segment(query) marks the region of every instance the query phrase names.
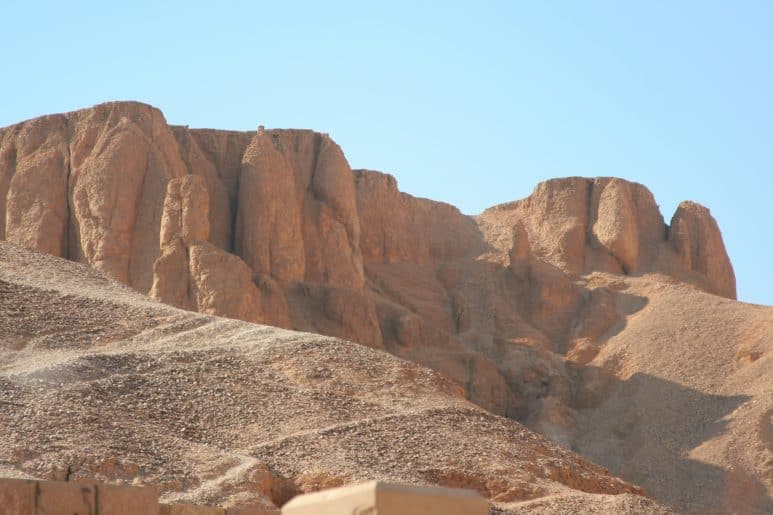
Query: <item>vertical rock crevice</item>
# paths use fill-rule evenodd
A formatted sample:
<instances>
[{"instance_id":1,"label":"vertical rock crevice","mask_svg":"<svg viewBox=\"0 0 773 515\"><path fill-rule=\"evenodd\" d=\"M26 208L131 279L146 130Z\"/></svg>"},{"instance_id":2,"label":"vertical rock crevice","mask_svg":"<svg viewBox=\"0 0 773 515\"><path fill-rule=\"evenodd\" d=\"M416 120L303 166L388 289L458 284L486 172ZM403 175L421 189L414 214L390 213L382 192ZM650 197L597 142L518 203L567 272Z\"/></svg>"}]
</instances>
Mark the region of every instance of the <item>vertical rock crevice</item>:
<instances>
[{"instance_id":1,"label":"vertical rock crevice","mask_svg":"<svg viewBox=\"0 0 773 515\"><path fill-rule=\"evenodd\" d=\"M72 259L71 245L72 209L71 181L72 169L72 150L71 146L72 136L72 129L70 116L65 114L68 138L66 146L67 151L66 162L65 199L66 214L65 219L64 254L65 259Z\"/></svg>"}]
</instances>

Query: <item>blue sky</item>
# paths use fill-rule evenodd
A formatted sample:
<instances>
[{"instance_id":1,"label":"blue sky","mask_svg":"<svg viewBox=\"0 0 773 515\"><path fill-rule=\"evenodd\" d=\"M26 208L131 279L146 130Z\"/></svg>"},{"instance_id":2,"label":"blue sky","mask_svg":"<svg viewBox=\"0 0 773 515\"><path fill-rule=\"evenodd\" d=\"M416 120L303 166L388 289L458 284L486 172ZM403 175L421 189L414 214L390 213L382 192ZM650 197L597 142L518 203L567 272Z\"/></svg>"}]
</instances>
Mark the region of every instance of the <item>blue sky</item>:
<instances>
[{"instance_id":1,"label":"blue sky","mask_svg":"<svg viewBox=\"0 0 773 515\"><path fill-rule=\"evenodd\" d=\"M707 205L718 220L737 274L739 299L773 305L773 236L773 1L724 1L426 2L166 2L45 2L5 0L0 8L0 41L4 49L0 67L0 127L42 114L72 110L108 100L135 99L160 107L171 123L214 128L303 127L330 133L344 149L352 166L384 170L396 175L403 191L455 204L467 213L528 195L538 181L557 176L619 176L645 184L654 192L667 222L681 199L691 199Z\"/></svg>"}]
</instances>

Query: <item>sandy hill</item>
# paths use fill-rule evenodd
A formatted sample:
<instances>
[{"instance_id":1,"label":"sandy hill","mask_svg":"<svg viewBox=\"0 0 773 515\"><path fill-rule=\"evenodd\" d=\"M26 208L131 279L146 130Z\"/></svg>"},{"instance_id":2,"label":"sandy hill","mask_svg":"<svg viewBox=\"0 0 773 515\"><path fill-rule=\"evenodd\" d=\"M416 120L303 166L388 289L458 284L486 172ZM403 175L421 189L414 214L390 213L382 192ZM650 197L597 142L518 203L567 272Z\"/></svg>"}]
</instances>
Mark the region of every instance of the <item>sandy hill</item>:
<instances>
[{"instance_id":1,"label":"sandy hill","mask_svg":"<svg viewBox=\"0 0 773 515\"><path fill-rule=\"evenodd\" d=\"M162 486L165 499L227 505L280 505L298 492L374 478L416 483L472 487L497 502L493 509L504 512L533 512L558 503L577 509L660 509L637 489L513 421L489 413L464 400L460 388L433 371L376 350L342 340L187 312L159 304L84 266L0 243L0 412L0 471L5 475L63 479L94 478L111 481L150 482Z\"/></svg>"},{"instance_id":2,"label":"sandy hill","mask_svg":"<svg viewBox=\"0 0 773 515\"><path fill-rule=\"evenodd\" d=\"M563 178L540 183L528 198L490 208L477 216L465 216L452 206L400 193L393 177L376 171L351 170L342 151L328 135L306 130L221 131L168 125L159 109L133 102L115 102L69 113L47 116L0 129L0 239L88 265L153 298L184 309L347 339L428 366L460 386L467 399L495 414L506 416L601 464L682 512L767 512L773 485L770 358L773 309L735 302L735 276L717 224L707 208L686 200L666 223L652 194L642 185L615 178Z\"/></svg>"}]
</instances>

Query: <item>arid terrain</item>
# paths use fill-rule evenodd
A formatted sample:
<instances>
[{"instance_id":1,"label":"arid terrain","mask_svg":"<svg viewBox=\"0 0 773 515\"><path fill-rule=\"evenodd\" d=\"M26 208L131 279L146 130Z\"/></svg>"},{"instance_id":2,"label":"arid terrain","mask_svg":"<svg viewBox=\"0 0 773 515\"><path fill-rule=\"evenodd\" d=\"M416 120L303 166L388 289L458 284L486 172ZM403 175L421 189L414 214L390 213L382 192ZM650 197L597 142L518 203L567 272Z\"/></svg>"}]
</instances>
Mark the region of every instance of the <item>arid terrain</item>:
<instances>
[{"instance_id":1,"label":"arid terrain","mask_svg":"<svg viewBox=\"0 0 773 515\"><path fill-rule=\"evenodd\" d=\"M717 223L707 208L685 200L666 224L651 193L642 185L612 178L564 178L538 184L531 196L468 217L450 205L402 194L391 175L350 168L341 149L327 135L305 130L220 131L168 125L158 109L131 101L39 118L0 129L0 222L2 290L0 332L4 456L4 473L150 481L165 485L166 496L221 503L282 502L297 492L373 477L477 488L504 509L539 512L648 511L763 513L770 511L773 488L773 308L737 302L734 275ZM78 262L88 267L24 251L22 247ZM612 475L644 489L654 502ZM569 451L609 469L607 473Z\"/></svg>"},{"instance_id":2,"label":"arid terrain","mask_svg":"<svg viewBox=\"0 0 773 515\"><path fill-rule=\"evenodd\" d=\"M464 400L461 388L429 369L348 341L187 312L155 302L84 266L0 243L0 323L2 333L0 471L4 476L75 480L81 478L161 485L165 500L226 505L280 505L297 493L370 479L471 487L491 498L502 511L531 512L533 499L577 506L643 507L659 510L655 503L638 495L642 491L509 419L493 415Z\"/></svg>"}]
</instances>

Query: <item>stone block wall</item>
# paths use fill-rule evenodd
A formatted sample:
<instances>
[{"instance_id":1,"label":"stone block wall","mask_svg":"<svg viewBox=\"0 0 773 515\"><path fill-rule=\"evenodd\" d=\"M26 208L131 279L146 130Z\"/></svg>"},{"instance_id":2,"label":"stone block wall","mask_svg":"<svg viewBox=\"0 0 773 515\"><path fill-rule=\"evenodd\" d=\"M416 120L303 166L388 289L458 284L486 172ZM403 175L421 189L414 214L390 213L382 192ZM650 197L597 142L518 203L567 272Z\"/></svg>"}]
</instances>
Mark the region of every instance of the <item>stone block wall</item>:
<instances>
[{"instance_id":1,"label":"stone block wall","mask_svg":"<svg viewBox=\"0 0 773 515\"><path fill-rule=\"evenodd\" d=\"M91 482L42 481L0 478L0 515L280 515L278 510L251 508L223 508L189 504L162 504L158 502L158 490L151 486L137 487L103 484ZM344 513L359 513L358 509L367 508L380 515L488 515L488 501L472 491L459 489L400 485L374 481L298 496L287 503L281 511L281 515L336 515Z\"/></svg>"},{"instance_id":2,"label":"stone block wall","mask_svg":"<svg viewBox=\"0 0 773 515\"><path fill-rule=\"evenodd\" d=\"M279 512L260 511L244 512L214 507L180 504L160 504L158 500L158 490L154 487L136 487L104 484L89 482L42 481L0 478L0 515L232 515L238 513L246 515L275 515Z\"/></svg>"}]
</instances>

